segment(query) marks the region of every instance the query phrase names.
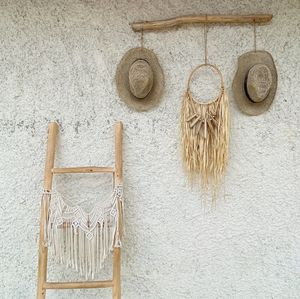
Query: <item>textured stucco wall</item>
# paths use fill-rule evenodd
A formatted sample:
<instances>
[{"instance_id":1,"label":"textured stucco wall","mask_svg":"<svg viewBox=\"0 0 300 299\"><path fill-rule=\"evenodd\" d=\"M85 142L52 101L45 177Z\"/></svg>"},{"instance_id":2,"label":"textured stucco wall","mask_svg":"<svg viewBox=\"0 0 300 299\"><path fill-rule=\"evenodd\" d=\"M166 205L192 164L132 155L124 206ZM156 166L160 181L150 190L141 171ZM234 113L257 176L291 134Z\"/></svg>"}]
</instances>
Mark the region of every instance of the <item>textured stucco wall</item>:
<instances>
[{"instance_id":1,"label":"textured stucco wall","mask_svg":"<svg viewBox=\"0 0 300 299\"><path fill-rule=\"evenodd\" d=\"M110 165L113 160L113 125L116 120L124 121L124 167L126 202L126 239L123 252L122 271L123 299L150 298L195 299L204 298L299 298L300 292L299 146L300 80L300 1L143 1L16 1L0 0L0 255L0 299L34 298L36 291L39 207L42 185L47 124L51 120L58 120L61 129L57 161L61 165ZM194 66L203 61L202 27L192 27L145 35L145 46L154 49L164 70L166 81L165 93L161 103L156 109L143 113L134 112L119 100L114 82L115 68L125 51L139 44L139 36L131 31L128 23L135 20L164 18L183 14L206 13L274 13L272 24L257 28L257 48L271 51L279 74L277 96L269 112L256 117L245 116L238 109L232 98L231 85L239 55L252 49L252 26L215 26L209 30L209 60L221 67L229 91L232 124L229 165L225 185L215 210L203 206L202 202L209 198L201 192L189 189L181 165L178 121L181 99L187 76ZM108 190L110 178L100 175L92 178L84 176L62 178L57 182L60 188L79 198L92 199L98 191ZM110 290L70 291L48 291L48 298L111 298ZM49 266L49 279L74 278L75 274L51 262ZM102 276L110 277L110 264Z\"/></svg>"}]
</instances>

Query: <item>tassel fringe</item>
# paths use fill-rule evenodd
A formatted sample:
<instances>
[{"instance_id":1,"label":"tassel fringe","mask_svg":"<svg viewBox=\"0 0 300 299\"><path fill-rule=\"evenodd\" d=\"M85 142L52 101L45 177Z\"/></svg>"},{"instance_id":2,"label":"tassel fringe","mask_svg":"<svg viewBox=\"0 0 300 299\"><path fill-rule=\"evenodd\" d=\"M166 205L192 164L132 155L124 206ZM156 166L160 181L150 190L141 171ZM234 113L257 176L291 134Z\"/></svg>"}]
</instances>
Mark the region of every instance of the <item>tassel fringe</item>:
<instances>
[{"instance_id":1,"label":"tassel fringe","mask_svg":"<svg viewBox=\"0 0 300 299\"><path fill-rule=\"evenodd\" d=\"M200 180L200 185L206 190L211 189L214 199L221 183L228 158L229 130L229 110L228 99L223 85L221 93L215 101L208 103L199 103L193 98L189 90L186 91L182 104L181 115L181 122L183 158L185 168L192 183L196 180Z\"/></svg>"},{"instance_id":2,"label":"tassel fringe","mask_svg":"<svg viewBox=\"0 0 300 299\"><path fill-rule=\"evenodd\" d=\"M103 266L105 260L114 247L121 247L122 229L122 222L124 211L122 186L117 186L114 190L112 200L105 202L106 205L97 206L89 213L84 212L81 207L75 206L70 206L64 202L62 198L57 194L51 196L50 192L45 192L43 197L42 206L44 209L48 209L48 217L44 225L45 229L45 246L52 248L57 261L62 264L64 264L68 267L74 269L87 279L94 279L95 274L99 273Z\"/></svg>"}]
</instances>

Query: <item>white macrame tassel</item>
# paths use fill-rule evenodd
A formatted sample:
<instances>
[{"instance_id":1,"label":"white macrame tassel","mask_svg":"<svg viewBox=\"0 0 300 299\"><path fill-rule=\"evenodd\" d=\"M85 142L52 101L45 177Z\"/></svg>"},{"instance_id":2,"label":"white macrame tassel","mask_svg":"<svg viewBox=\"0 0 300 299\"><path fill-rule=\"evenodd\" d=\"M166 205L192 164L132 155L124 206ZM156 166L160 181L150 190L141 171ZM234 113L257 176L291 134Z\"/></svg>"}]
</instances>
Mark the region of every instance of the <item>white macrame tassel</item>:
<instances>
[{"instance_id":1,"label":"white macrame tassel","mask_svg":"<svg viewBox=\"0 0 300 299\"><path fill-rule=\"evenodd\" d=\"M106 202L106 206L96 206L91 213L87 214L79 207L73 207L68 205L59 197L51 199L51 195L48 191L44 193L42 203L45 210L48 214L47 220L45 224L45 236L46 240L45 245L53 247L54 253L59 263L62 263L69 267L74 269L87 279L94 279L95 275L100 272L106 258L113 248L121 246L121 240L122 232L120 231L119 218L123 218L123 210L124 212L122 193L122 186L117 186L114 191L111 201Z\"/></svg>"}]
</instances>

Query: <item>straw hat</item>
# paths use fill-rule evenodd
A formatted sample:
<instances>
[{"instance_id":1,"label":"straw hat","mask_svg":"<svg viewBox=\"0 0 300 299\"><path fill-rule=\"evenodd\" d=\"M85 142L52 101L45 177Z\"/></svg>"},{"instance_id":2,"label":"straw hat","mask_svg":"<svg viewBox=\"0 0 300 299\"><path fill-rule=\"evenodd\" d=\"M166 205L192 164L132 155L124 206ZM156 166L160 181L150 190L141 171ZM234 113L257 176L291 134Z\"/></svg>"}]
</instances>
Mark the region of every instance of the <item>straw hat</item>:
<instances>
[{"instance_id":1,"label":"straw hat","mask_svg":"<svg viewBox=\"0 0 300 299\"><path fill-rule=\"evenodd\" d=\"M241 55L238 59L238 68L234 78L232 87L234 97L240 109L245 113L249 115L258 115L268 110L274 99L277 87L277 71L271 54L265 51L252 51Z\"/></svg>"},{"instance_id":2,"label":"straw hat","mask_svg":"<svg viewBox=\"0 0 300 299\"><path fill-rule=\"evenodd\" d=\"M154 52L145 48L134 48L126 52L118 65L116 73L116 83L120 98L129 106L139 111L145 111L157 105L162 95L164 84L164 77L162 69Z\"/></svg>"}]
</instances>

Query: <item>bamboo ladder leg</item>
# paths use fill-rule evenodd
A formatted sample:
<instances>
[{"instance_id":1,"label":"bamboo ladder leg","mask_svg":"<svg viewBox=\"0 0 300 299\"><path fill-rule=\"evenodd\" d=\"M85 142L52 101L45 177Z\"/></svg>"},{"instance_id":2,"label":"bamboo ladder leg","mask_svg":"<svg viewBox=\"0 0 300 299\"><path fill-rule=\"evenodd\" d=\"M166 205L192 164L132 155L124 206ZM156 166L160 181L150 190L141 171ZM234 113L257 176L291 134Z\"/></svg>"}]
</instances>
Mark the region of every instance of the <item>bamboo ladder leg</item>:
<instances>
[{"instance_id":1,"label":"bamboo ladder leg","mask_svg":"<svg viewBox=\"0 0 300 299\"><path fill-rule=\"evenodd\" d=\"M45 237L44 232L44 228L45 220L47 217L47 210L43 206L44 202L42 201L41 205L40 228L39 250L38 271L38 278L37 299L45 299L46 294L46 290L45 285L47 277L47 265L48 249L44 245ZM53 176L52 169L54 165L55 152L56 142L56 138L58 127L56 123L53 122L49 124L48 131L48 136L47 149L45 169L44 176L44 191L51 191L52 187L52 180Z\"/></svg>"},{"instance_id":2,"label":"bamboo ladder leg","mask_svg":"<svg viewBox=\"0 0 300 299\"><path fill-rule=\"evenodd\" d=\"M123 178L122 177L122 134L123 126L122 122L118 122L115 127L115 171L114 182L115 186L122 185ZM121 299L121 284L120 280L121 262L121 248L114 248L113 255L113 290L112 299ZM119 230L121 234L122 232L121 227L123 222L121 209L120 204L118 209L119 213Z\"/></svg>"}]
</instances>

